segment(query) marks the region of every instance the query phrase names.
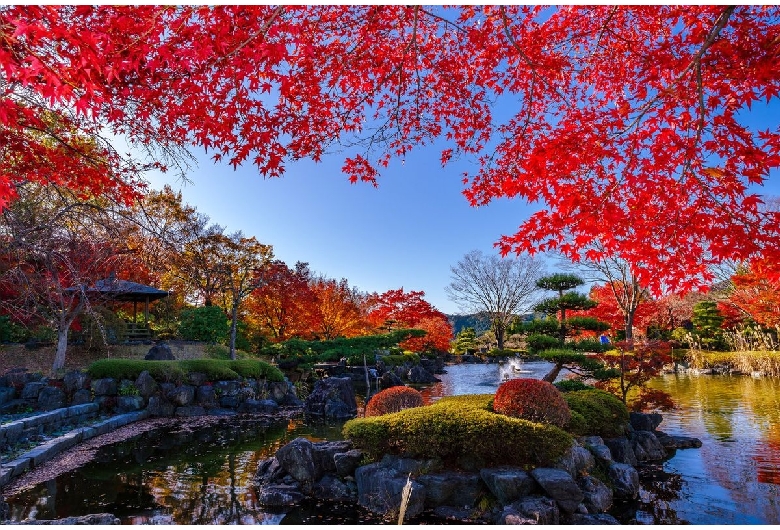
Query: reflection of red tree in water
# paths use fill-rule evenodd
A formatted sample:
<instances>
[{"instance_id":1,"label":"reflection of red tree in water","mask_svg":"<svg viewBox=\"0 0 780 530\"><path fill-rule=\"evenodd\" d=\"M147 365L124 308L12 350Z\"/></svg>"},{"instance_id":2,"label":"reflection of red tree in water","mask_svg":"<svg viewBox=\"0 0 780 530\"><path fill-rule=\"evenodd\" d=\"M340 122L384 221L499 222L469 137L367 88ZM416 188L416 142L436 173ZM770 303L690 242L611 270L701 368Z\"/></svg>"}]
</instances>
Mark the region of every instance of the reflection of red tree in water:
<instances>
[{"instance_id":1,"label":"reflection of red tree in water","mask_svg":"<svg viewBox=\"0 0 780 530\"><path fill-rule=\"evenodd\" d=\"M761 483L774 484L780 484L780 426L776 425L772 425L767 433L767 438L765 443L758 445L755 449L755 454L753 458L757 466L757 481Z\"/></svg>"}]
</instances>

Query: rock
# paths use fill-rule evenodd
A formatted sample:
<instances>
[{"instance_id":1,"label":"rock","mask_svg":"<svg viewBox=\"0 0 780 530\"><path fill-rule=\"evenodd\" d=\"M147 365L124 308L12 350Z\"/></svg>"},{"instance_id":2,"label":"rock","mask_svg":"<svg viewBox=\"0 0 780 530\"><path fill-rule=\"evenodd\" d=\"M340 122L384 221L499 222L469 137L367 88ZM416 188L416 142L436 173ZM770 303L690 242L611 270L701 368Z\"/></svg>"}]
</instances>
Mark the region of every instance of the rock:
<instances>
[{"instance_id":1,"label":"rock","mask_svg":"<svg viewBox=\"0 0 780 530\"><path fill-rule=\"evenodd\" d=\"M200 405L209 408L217 407L218 405L215 391L213 386L207 385L203 385L196 388L195 402Z\"/></svg>"},{"instance_id":2,"label":"rock","mask_svg":"<svg viewBox=\"0 0 780 530\"><path fill-rule=\"evenodd\" d=\"M574 442L570 447L565 454L561 456L555 464L555 468L561 469L567 472L575 480L579 477L588 473L595 465L595 458L588 449Z\"/></svg>"},{"instance_id":3,"label":"rock","mask_svg":"<svg viewBox=\"0 0 780 530\"><path fill-rule=\"evenodd\" d=\"M509 467L504 468L484 468L480 470L481 477L494 497L498 500L499 504L506 505L530 494L536 489L537 485L531 476L525 471L519 468Z\"/></svg>"},{"instance_id":4,"label":"rock","mask_svg":"<svg viewBox=\"0 0 780 530\"><path fill-rule=\"evenodd\" d=\"M658 441L667 451L678 449L694 448L698 448L702 446L702 443L700 439L694 437L690 437L675 435L669 435L660 431L656 431L655 434Z\"/></svg>"},{"instance_id":5,"label":"rock","mask_svg":"<svg viewBox=\"0 0 780 530\"><path fill-rule=\"evenodd\" d=\"M188 378L188 382L192 385L196 387L200 386L204 384L209 380L206 374L199 372L190 372Z\"/></svg>"},{"instance_id":6,"label":"rock","mask_svg":"<svg viewBox=\"0 0 780 530\"><path fill-rule=\"evenodd\" d=\"M439 506L433 510L433 514L437 517L448 521L473 523L473 508L460 508L449 506Z\"/></svg>"},{"instance_id":7,"label":"rock","mask_svg":"<svg viewBox=\"0 0 780 530\"><path fill-rule=\"evenodd\" d=\"M308 414L336 420L355 418L357 411L357 405L351 378L344 378L330 377L316 382L315 386L305 403L305 410Z\"/></svg>"},{"instance_id":8,"label":"rock","mask_svg":"<svg viewBox=\"0 0 780 530\"><path fill-rule=\"evenodd\" d=\"M276 401L268 399L262 400L247 399L247 400L239 405L237 412L242 413L251 413L255 414L262 413L273 413L279 410L279 406Z\"/></svg>"},{"instance_id":9,"label":"rock","mask_svg":"<svg viewBox=\"0 0 780 530\"><path fill-rule=\"evenodd\" d=\"M293 486L274 484L258 488L258 492L257 501L262 505L276 507L292 506L298 504L305 496Z\"/></svg>"},{"instance_id":10,"label":"rock","mask_svg":"<svg viewBox=\"0 0 780 530\"><path fill-rule=\"evenodd\" d=\"M121 414L134 411L140 410L144 408L144 401L143 397L139 396L119 396L117 399L116 412Z\"/></svg>"},{"instance_id":11,"label":"rock","mask_svg":"<svg viewBox=\"0 0 780 530\"><path fill-rule=\"evenodd\" d=\"M159 387L157 383L148 371L144 371L139 374L135 382L135 385L139 392L139 395L148 400L158 389Z\"/></svg>"},{"instance_id":12,"label":"rock","mask_svg":"<svg viewBox=\"0 0 780 530\"><path fill-rule=\"evenodd\" d=\"M410 474L417 476L422 474L439 470L442 466L440 461L436 459L416 459L385 454L381 462L383 466L388 468L400 475L406 476Z\"/></svg>"},{"instance_id":13,"label":"rock","mask_svg":"<svg viewBox=\"0 0 780 530\"><path fill-rule=\"evenodd\" d=\"M280 483L281 481L287 473L275 457L270 457L260 462L254 479L257 484L262 485L277 483Z\"/></svg>"},{"instance_id":14,"label":"rock","mask_svg":"<svg viewBox=\"0 0 780 530\"><path fill-rule=\"evenodd\" d=\"M44 382L27 382L23 387L21 393L21 398L27 400L37 400L39 394L43 388L47 386Z\"/></svg>"},{"instance_id":15,"label":"rock","mask_svg":"<svg viewBox=\"0 0 780 530\"><path fill-rule=\"evenodd\" d=\"M335 473L337 470L335 462L335 455L346 452L352 449L352 443L348 441L332 441L328 442L319 442L312 444L312 456L315 467L315 476L318 478L327 473Z\"/></svg>"},{"instance_id":16,"label":"rock","mask_svg":"<svg viewBox=\"0 0 780 530\"><path fill-rule=\"evenodd\" d=\"M559 524L560 518L560 513L558 505L554 500L546 497L533 495L522 499L513 503L504 509L499 519L504 519L504 522L499 522L496 524L526 524L555 525ZM528 522L519 522L523 519L530 521Z\"/></svg>"},{"instance_id":17,"label":"rock","mask_svg":"<svg viewBox=\"0 0 780 530\"><path fill-rule=\"evenodd\" d=\"M194 403L195 393L195 387L188 385L181 385L173 389L166 394L167 399L176 406L181 407L192 405Z\"/></svg>"},{"instance_id":18,"label":"rock","mask_svg":"<svg viewBox=\"0 0 780 530\"><path fill-rule=\"evenodd\" d=\"M584 447L588 449L594 457L596 464L606 469L614 462L610 449L605 445L603 439L597 436L587 436L589 437L584 437L580 440Z\"/></svg>"},{"instance_id":19,"label":"rock","mask_svg":"<svg viewBox=\"0 0 780 530\"><path fill-rule=\"evenodd\" d=\"M393 387L398 386L403 386L404 384L400 377L393 373L394 372L387 371L379 378L378 383L379 389L382 390Z\"/></svg>"},{"instance_id":20,"label":"rock","mask_svg":"<svg viewBox=\"0 0 780 530\"><path fill-rule=\"evenodd\" d=\"M408 476L401 476L395 471L384 466L379 462L356 468L355 479L357 486L359 504L375 513L381 514L398 513L401 502L401 497L403 489L407 483ZM411 481L412 489L409 501L406 510L406 517L410 518L420 514L423 510L426 496L426 491L423 485L415 481Z\"/></svg>"},{"instance_id":21,"label":"rock","mask_svg":"<svg viewBox=\"0 0 780 530\"><path fill-rule=\"evenodd\" d=\"M656 413L650 413L630 412L630 424L635 431L654 431L659 426L663 419L663 415Z\"/></svg>"},{"instance_id":22,"label":"rock","mask_svg":"<svg viewBox=\"0 0 780 530\"><path fill-rule=\"evenodd\" d=\"M486 492L479 474L454 471L444 471L424 474L416 477L416 481L423 485L426 491L425 508L433 508L446 505L455 506L473 506L476 500Z\"/></svg>"},{"instance_id":23,"label":"rock","mask_svg":"<svg viewBox=\"0 0 780 530\"><path fill-rule=\"evenodd\" d=\"M14 388L9 386L0 386L0 406L14 399L16 392Z\"/></svg>"},{"instance_id":24,"label":"rock","mask_svg":"<svg viewBox=\"0 0 780 530\"><path fill-rule=\"evenodd\" d=\"M37 399L38 408L43 411L50 411L61 408L66 407L66 396L64 391L58 387L46 386L41 389Z\"/></svg>"},{"instance_id":25,"label":"rock","mask_svg":"<svg viewBox=\"0 0 780 530\"><path fill-rule=\"evenodd\" d=\"M147 354L144 358L145 360L160 361L171 360L175 360L175 357L171 349L168 345L163 342L160 342L155 345L149 350Z\"/></svg>"},{"instance_id":26,"label":"rock","mask_svg":"<svg viewBox=\"0 0 780 530\"><path fill-rule=\"evenodd\" d=\"M104 378L91 381L91 389L93 393L97 396L113 396L117 395L118 389L117 381L112 378Z\"/></svg>"},{"instance_id":27,"label":"rock","mask_svg":"<svg viewBox=\"0 0 780 530\"><path fill-rule=\"evenodd\" d=\"M92 401L91 391L87 389L80 389L75 392L72 397L71 404L72 406L79 405L89 403Z\"/></svg>"},{"instance_id":28,"label":"rock","mask_svg":"<svg viewBox=\"0 0 780 530\"><path fill-rule=\"evenodd\" d=\"M601 513L599 514L573 514L571 521L571 525L620 525L621 523L611 515Z\"/></svg>"},{"instance_id":29,"label":"rock","mask_svg":"<svg viewBox=\"0 0 780 530\"><path fill-rule=\"evenodd\" d=\"M667 457L667 453L663 446L652 432L637 430L630 434L630 440L632 445L632 449L638 462L662 460Z\"/></svg>"},{"instance_id":30,"label":"rock","mask_svg":"<svg viewBox=\"0 0 780 530\"><path fill-rule=\"evenodd\" d=\"M574 480L567 472L559 469L547 468L537 468L531 471L531 475L541 487L549 497L555 500L562 511L569 514L574 513L578 505L583 501L584 496Z\"/></svg>"},{"instance_id":31,"label":"rock","mask_svg":"<svg viewBox=\"0 0 780 530\"><path fill-rule=\"evenodd\" d=\"M194 417L203 416L207 414L206 410L200 406L179 406L181 407L176 407L174 415L178 417Z\"/></svg>"},{"instance_id":32,"label":"rock","mask_svg":"<svg viewBox=\"0 0 780 530\"><path fill-rule=\"evenodd\" d=\"M409 382L414 383L423 384L439 382L440 380L420 365L416 365L409 370L407 374L407 378Z\"/></svg>"},{"instance_id":33,"label":"rock","mask_svg":"<svg viewBox=\"0 0 780 530\"><path fill-rule=\"evenodd\" d=\"M340 480L332 475L326 475L313 486L313 495L318 499L322 499L330 501L343 502L356 500L357 496L356 486L352 483L347 483Z\"/></svg>"},{"instance_id":34,"label":"rock","mask_svg":"<svg viewBox=\"0 0 780 530\"><path fill-rule=\"evenodd\" d=\"M636 466L638 463L637 459L634 453L630 441L625 437L614 438L604 439L604 443L608 447L615 462Z\"/></svg>"},{"instance_id":35,"label":"rock","mask_svg":"<svg viewBox=\"0 0 780 530\"><path fill-rule=\"evenodd\" d=\"M336 474L343 477L352 475L357 467L359 466L363 458L363 454L362 450L352 449L346 452L333 454L333 458L336 470Z\"/></svg>"},{"instance_id":36,"label":"rock","mask_svg":"<svg viewBox=\"0 0 780 530\"><path fill-rule=\"evenodd\" d=\"M624 463L613 463L608 470L608 478L612 481L613 493L615 499L626 500L632 500L637 498L639 494L639 476L637 471L634 467Z\"/></svg>"},{"instance_id":37,"label":"rock","mask_svg":"<svg viewBox=\"0 0 780 530\"><path fill-rule=\"evenodd\" d=\"M66 394L73 395L76 391L87 388L89 377L85 372L74 370L66 373L63 378L63 388Z\"/></svg>"},{"instance_id":38,"label":"rock","mask_svg":"<svg viewBox=\"0 0 780 530\"><path fill-rule=\"evenodd\" d=\"M158 396L151 396L149 400L147 407L149 414L154 417L173 417L176 407L171 403L162 397Z\"/></svg>"},{"instance_id":39,"label":"rock","mask_svg":"<svg viewBox=\"0 0 780 530\"><path fill-rule=\"evenodd\" d=\"M586 476L578 479L578 484L584 495L583 503L588 511L588 513L599 513L606 512L612 506L613 500L613 491L593 476Z\"/></svg>"},{"instance_id":40,"label":"rock","mask_svg":"<svg viewBox=\"0 0 780 530\"><path fill-rule=\"evenodd\" d=\"M240 388L239 382L235 381L222 380L215 382L213 386L217 395L221 397L233 396L237 396Z\"/></svg>"},{"instance_id":41,"label":"rock","mask_svg":"<svg viewBox=\"0 0 780 530\"><path fill-rule=\"evenodd\" d=\"M282 468L296 480L310 486L319 478L316 474L316 469L313 454L313 444L305 438L297 438L279 449L275 456Z\"/></svg>"}]
</instances>

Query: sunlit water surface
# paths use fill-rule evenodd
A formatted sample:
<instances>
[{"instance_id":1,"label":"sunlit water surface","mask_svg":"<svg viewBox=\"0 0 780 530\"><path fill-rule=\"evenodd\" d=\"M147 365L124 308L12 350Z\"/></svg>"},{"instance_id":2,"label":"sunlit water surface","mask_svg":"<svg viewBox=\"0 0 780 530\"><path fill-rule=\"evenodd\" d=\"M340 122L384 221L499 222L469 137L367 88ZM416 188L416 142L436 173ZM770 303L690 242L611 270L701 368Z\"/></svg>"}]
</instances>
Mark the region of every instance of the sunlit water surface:
<instances>
[{"instance_id":1,"label":"sunlit water surface","mask_svg":"<svg viewBox=\"0 0 780 530\"><path fill-rule=\"evenodd\" d=\"M104 449L99 460L8 499L14 522L27 518L48 519L102 512L115 513L124 524L168 523L185 524L376 524L382 520L355 506L310 503L279 514L258 504L252 482L258 463L299 435L314 440L339 439L341 425L315 426L296 420L270 426L246 422L231 429L230 424L193 433L157 432ZM701 449L681 450L664 464L642 469L644 485L640 502L616 507L615 515L625 522L713 524L780 524L780 381L745 377L668 375L653 381L653 386L669 391L680 406L678 410L664 413L661 431L698 437L705 443ZM442 381L421 389L428 403L449 395L493 393L504 379L516 377L540 378L551 368L547 362L530 362L522 364L483 364L447 366L448 373L438 376Z\"/></svg>"}]
</instances>

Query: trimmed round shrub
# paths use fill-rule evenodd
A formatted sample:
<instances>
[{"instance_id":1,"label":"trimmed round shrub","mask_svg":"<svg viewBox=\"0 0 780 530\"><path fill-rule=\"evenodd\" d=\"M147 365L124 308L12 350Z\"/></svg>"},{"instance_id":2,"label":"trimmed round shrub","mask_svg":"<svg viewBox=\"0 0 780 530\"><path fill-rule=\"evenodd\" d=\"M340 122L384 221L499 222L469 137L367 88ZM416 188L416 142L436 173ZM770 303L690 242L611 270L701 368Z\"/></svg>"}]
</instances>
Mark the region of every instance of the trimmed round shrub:
<instances>
[{"instance_id":1,"label":"trimmed round shrub","mask_svg":"<svg viewBox=\"0 0 780 530\"><path fill-rule=\"evenodd\" d=\"M538 423L543 423L563 427L569 423L571 416L569 408L565 399L554 385L545 381L534 379L522 378L518 379L511 379L501 384L496 393L493 405L494 411L504 415L527 420Z\"/></svg>"},{"instance_id":2,"label":"trimmed round shrub","mask_svg":"<svg viewBox=\"0 0 780 530\"><path fill-rule=\"evenodd\" d=\"M377 416L392 413L411 408L423 406L424 405L421 393L414 389L406 386L396 386L381 391L372 397L366 406L365 413L365 417Z\"/></svg>"},{"instance_id":3,"label":"trimmed round shrub","mask_svg":"<svg viewBox=\"0 0 780 530\"><path fill-rule=\"evenodd\" d=\"M625 404L615 396L605 391L594 389L577 391L567 392L563 395L572 412L572 420L567 427L568 431L576 435L595 435L608 438L625 435L627 425L629 421L629 413Z\"/></svg>"}]
</instances>

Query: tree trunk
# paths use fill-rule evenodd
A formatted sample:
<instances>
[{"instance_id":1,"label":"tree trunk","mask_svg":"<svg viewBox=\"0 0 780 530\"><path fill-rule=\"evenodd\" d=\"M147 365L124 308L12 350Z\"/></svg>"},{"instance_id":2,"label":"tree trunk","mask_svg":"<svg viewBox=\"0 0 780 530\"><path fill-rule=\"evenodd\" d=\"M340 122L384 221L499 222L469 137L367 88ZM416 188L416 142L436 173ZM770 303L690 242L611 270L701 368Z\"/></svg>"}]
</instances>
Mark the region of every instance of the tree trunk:
<instances>
[{"instance_id":1,"label":"tree trunk","mask_svg":"<svg viewBox=\"0 0 780 530\"><path fill-rule=\"evenodd\" d=\"M626 341L628 345L627 348L629 351L633 350L633 325L635 313L636 309L626 311L625 318L625 331Z\"/></svg>"},{"instance_id":2,"label":"tree trunk","mask_svg":"<svg viewBox=\"0 0 780 530\"><path fill-rule=\"evenodd\" d=\"M556 363L552 369L542 378L542 380L553 384L555 380L558 376L560 372L563 368L563 364Z\"/></svg>"},{"instance_id":3,"label":"tree trunk","mask_svg":"<svg viewBox=\"0 0 780 530\"><path fill-rule=\"evenodd\" d=\"M494 326L497 343L497 349L502 350L504 346L504 341L505 329L503 325L497 322Z\"/></svg>"},{"instance_id":4,"label":"tree trunk","mask_svg":"<svg viewBox=\"0 0 780 530\"><path fill-rule=\"evenodd\" d=\"M52 368L53 373L64 368L65 360L66 356L69 325L67 326L60 326L57 335L57 344L54 362Z\"/></svg>"},{"instance_id":5,"label":"tree trunk","mask_svg":"<svg viewBox=\"0 0 780 530\"><path fill-rule=\"evenodd\" d=\"M238 305L233 303L231 310L231 319L230 344L230 360L236 360L236 350L237 326L237 319Z\"/></svg>"}]
</instances>

